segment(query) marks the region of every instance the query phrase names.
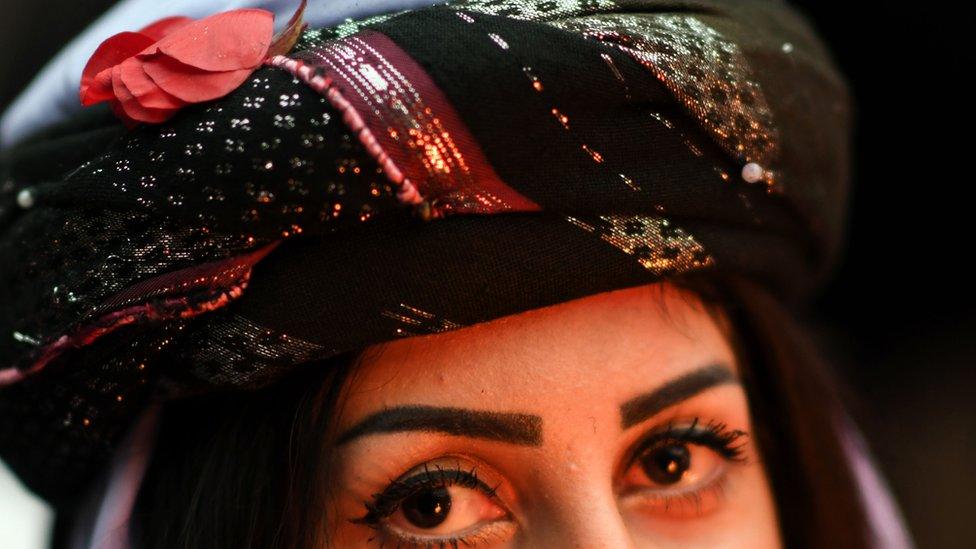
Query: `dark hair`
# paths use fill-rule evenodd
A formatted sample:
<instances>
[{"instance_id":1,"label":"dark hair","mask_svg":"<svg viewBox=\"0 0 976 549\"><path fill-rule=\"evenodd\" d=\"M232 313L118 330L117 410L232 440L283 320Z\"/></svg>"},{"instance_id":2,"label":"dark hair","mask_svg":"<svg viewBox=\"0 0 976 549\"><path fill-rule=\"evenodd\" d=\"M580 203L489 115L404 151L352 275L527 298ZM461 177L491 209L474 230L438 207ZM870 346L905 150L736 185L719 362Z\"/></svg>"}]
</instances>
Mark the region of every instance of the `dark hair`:
<instances>
[{"instance_id":1,"label":"dark hair","mask_svg":"<svg viewBox=\"0 0 976 549\"><path fill-rule=\"evenodd\" d=\"M340 389L353 369L355 357L343 356L308 365L269 387L254 392L214 395L172 403L164 410L156 447L133 513L133 546L140 548L283 548L328 546L326 518L329 464L328 433L334 424ZM838 421L842 413L835 382L789 314L777 300L752 283L742 280L693 277L676 281L678 285L695 293L704 303L730 320L754 423L753 433L773 488L783 542L788 547L867 547L865 514L841 444Z\"/></svg>"},{"instance_id":2,"label":"dark hair","mask_svg":"<svg viewBox=\"0 0 976 549\"><path fill-rule=\"evenodd\" d=\"M322 487L328 485L328 436L334 423L340 392L356 356L342 355L325 360L312 362L270 386L254 391L220 393L169 403L163 411L153 455L134 508L131 523L132 546L138 548L290 548L327 546L323 517L308 510L328 508L328 495Z\"/></svg>"},{"instance_id":3,"label":"dark hair","mask_svg":"<svg viewBox=\"0 0 976 549\"><path fill-rule=\"evenodd\" d=\"M830 548L835 549L871 547L866 512L843 445L845 413L840 394L842 387L811 341L799 327L794 317L778 300L752 281L730 276L714 282L704 278L694 278L678 283L693 291L706 303L721 310L732 325L732 341L737 355L753 421L753 434L773 489L783 542L786 547Z\"/></svg>"}]
</instances>

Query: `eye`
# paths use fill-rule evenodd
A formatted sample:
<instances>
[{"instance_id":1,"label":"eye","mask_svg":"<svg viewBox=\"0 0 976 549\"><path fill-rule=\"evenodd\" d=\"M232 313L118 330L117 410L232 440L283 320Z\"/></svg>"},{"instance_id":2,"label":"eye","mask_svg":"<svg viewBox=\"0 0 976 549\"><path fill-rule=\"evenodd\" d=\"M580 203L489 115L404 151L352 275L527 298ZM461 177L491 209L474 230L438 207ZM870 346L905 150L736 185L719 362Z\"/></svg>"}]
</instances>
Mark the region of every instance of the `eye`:
<instances>
[{"instance_id":1,"label":"eye","mask_svg":"<svg viewBox=\"0 0 976 549\"><path fill-rule=\"evenodd\" d=\"M453 502L456 496L452 497L449 487L436 487L422 490L407 498L401 503L401 510L407 522L420 528L430 529L443 524L450 514Z\"/></svg>"},{"instance_id":2,"label":"eye","mask_svg":"<svg viewBox=\"0 0 976 549\"><path fill-rule=\"evenodd\" d=\"M746 433L735 430L729 430L722 424L700 425L696 420L689 425L679 427L669 426L665 431L653 433L637 446L621 478L620 494L625 501L637 504L652 511L663 511L675 513L690 511L700 514L710 510L718 502L724 480L731 464L742 460L742 446L735 442Z\"/></svg>"},{"instance_id":3,"label":"eye","mask_svg":"<svg viewBox=\"0 0 976 549\"><path fill-rule=\"evenodd\" d=\"M458 463L451 466L425 464L391 483L383 492L374 496L373 502L366 504L368 514L352 522L365 524L378 531L381 544L389 542L398 547L425 547L471 545L484 540L504 538L514 530L514 523L492 488L479 478L475 468L466 468Z\"/></svg>"},{"instance_id":4,"label":"eye","mask_svg":"<svg viewBox=\"0 0 976 549\"><path fill-rule=\"evenodd\" d=\"M700 484L721 474L726 465L724 459L711 449L683 442L668 442L644 450L636 456L633 464L624 477L629 486L666 489L670 491Z\"/></svg>"},{"instance_id":5,"label":"eye","mask_svg":"<svg viewBox=\"0 0 976 549\"><path fill-rule=\"evenodd\" d=\"M504 518L507 513L486 494L476 488L456 486L432 486L422 488L404 499L397 510L388 520L389 525L402 532L423 535L449 535L456 536L476 531L480 526Z\"/></svg>"},{"instance_id":6,"label":"eye","mask_svg":"<svg viewBox=\"0 0 976 549\"><path fill-rule=\"evenodd\" d=\"M690 469L692 453L687 444L668 444L663 446L650 449L638 458L640 466L649 479L661 485L670 485L679 482L685 474Z\"/></svg>"}]
</instances>

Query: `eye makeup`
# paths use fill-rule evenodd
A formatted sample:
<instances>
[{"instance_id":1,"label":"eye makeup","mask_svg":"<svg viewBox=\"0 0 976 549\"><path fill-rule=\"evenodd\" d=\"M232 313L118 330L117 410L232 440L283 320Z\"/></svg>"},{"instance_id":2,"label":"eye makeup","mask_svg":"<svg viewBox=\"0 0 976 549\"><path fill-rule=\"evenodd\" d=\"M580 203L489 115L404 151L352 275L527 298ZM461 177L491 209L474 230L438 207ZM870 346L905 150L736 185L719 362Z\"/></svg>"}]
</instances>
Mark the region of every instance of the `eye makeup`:
<instances>
[{"instance_id":1,"label":"eye makeup","mask_svg":"<svg viewBox=\"0 0 976 549\"><path fill-rule=\"evenodd\" d=\"M362 503L363 513L347 515L348 522L370 528L374 533L367 539L371 547L431 548L490 545L514 537L522 520L511 512L515 499L534 498L533 490L545 490L545 486L525 485L517 488L531 492L519 495L508 481L494 471L493 466L521 467L517 462L507 464L483 461L469 450L478 447L477 440L506 443L505 452L521 452L520 447L543 449L535 455L546 456L541 417L537 415L422 405L403 405L378 411L365 417L339 437L339 446L361 438L404 432L419 432L472 439L462 454L427 455L427 460L390 480ZM737 477L732 466L746 462L746 432L716 420L694 416L654 419L663 411L715 387L739 383L731 369L718 363L693 371L621 404L621 428L627 435L629 449L617 455L613 489L621 512L636 520L682 520L702 516L720 507L728 485L731 495ZM500 498L498 488L505 485ZM736 413L726 417L741 417Z\"/></svg>"},{"instance_id":2,"label":"eye makeup","mask_svg":"<svg viewBox=\"0 0 976 549\"><path fill-rule=\"evenodd\" d=\"M739 461L744 459L744 442L739 442L742 438L747 436L747 432L736 429L729 429L725 423L711 421L703 424L700 418L696 417L690 423L683 425L677 425L673 422L669 422L666 428L651 434L642 440L632 454L636 456L656 446L667 443L677 443L694 444L706 447L718 453L728 460Z\"/></svg>"},{"instance_id":3,"label":"eye makeup","mask_svg":"<svg viewBox=\"0 0 976 549\"><path fill-rule=\"evenodd\" d=\"M670 422L665 428L653 431L637 443L624 462L618 489L622 503L628 507L638 507L643 513L659 514L677 518L703 515L717 506L724 492L731 465L746 462L743 438L748 436L745 431L729 428L723 423L711 421L703 424L698 417L684 423Z\"/></svg>"},{"instance_id":4,"label":"eye makeup","mask_svg":"<svg viewBox=\"0 0 976 549\"><path fill-rule=\"evenodd\" d=\"M472 546L509 537L516 530L516 523L497 494L499 484L484 479L477 465L466 458L448 456L425 462L397 478L363 504L365 513L349 522L366 526L377 532L371 540L382 546L429 548ZM615 489L624 508L636 510L643 515L658 515L675 519L700 516L716 506L724 492L732 464L745 463L744 439L748 433L716 421L705 422L696 417L686 421L672 421L651 431L635 443L622 462L622 473ZM477 505L464 505L476 499Z\"/></svg>"},{"instance_id":5,"label":"eye makeup","mask_svg":"<svg viewBox=\"0 0 976 549\"><path fill-rule=\"evenodd\" d=\"M367 514L351 522L362 524L375 524L380 520L389 516L394 513L405 499L415 494L420 490L427 490L455 486L478 490L491 499L495 497L497 488L489 486L479 478L475 466L466 471L459 462L455 467L447 468L437 465L432 468L425 464L420 472L409 474L405 478L393 480L382 492L373 495L372 501L364 504L367 510Z\"/></svg>"},{"instance_id":6,"label":"eye makeup","mask_svg":"<svg viewBox=\"0 0 976 549\"><path fill-rule=\"evenodd\" d=\"M515 524L496 494L498 486L493 486L486 482L476 466L456 457L453 461L437 460L423 464L389 483L383 491L373 495L371 500L364 503L366 513L350 522L364 525L377 532L369 541L378 543L380 547L391 546L401 548L445 548L470 547L507 537L515 531Z\"/></svg>"}]
</instances>

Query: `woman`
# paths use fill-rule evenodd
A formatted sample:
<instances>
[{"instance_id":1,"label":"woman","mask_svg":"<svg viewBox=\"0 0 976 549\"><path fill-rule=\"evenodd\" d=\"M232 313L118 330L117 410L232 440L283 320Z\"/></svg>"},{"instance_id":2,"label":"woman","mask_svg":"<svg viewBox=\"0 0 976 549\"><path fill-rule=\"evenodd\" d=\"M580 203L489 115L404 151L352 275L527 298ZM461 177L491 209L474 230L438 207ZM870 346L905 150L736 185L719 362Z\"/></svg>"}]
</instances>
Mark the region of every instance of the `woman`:
<instances>
[{"instance_id":1,"label":"woman","mask_svg":"<svg viewBox=\"0 0 976 549\"><path fill-rule=\"evenodd\" d=\"M130 130L94 110L9 149L3 166L10 180L2 222L4 325L0 452L27 484L59 506L61 545L150 547L406 547L907 546L906 538L825 373L785 312L823 280L840 244L846 173L847 94L821 46L799 18L777 2L519 2L470 0L308 30L286 55L262 42L260 69L239 51L204 54L194 44L238 44L194 37L241 33L241 25L184 22L156 37L159 25L141 29L139 52L89 64L82 79L82 100L108 101Z\"/></svg>"}]
</instances>

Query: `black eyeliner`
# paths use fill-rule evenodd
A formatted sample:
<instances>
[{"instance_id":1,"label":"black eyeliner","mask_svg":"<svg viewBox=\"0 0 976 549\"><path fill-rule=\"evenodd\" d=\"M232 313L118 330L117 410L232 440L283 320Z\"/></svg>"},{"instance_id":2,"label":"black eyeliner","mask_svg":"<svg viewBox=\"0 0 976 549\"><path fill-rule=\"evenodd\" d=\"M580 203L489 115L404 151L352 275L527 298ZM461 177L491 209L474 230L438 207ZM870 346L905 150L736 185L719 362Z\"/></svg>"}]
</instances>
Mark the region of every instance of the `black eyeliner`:
<instances>
[{"instance_id":1,"label":"black eyeliner","mask_svg":"<svg viewBox=\"0 0 976 549\"><path fill-rule=\"evenodd\" d=\"M748 436L747 432L736 429L729 429L725 423L712 422L702 425L697 417L689 426L676 426L670 423L666 429L651 434L641 441L633 452L633 459L651 449L669 443L688 443L706 447L716 452L729 461L743 461L743 449L746 443L736 444L741 438Z\"/></svg>"},{"instance_id":2,"label":"black eyeliner","mask_svg":"<svg viewBox=\"0 0 976 549\"><path fill-rule=\"evenodd\" d=\"M367 512L363 517L349 520L353 523L374 526L384 519L395 513L402 501L421 490L440 487L457 486L472 489L477 489L489 497L495 497L496 489L483 482L478 476L475 468L468 470L464 469L459 466L449 469L437 466L432 470L425 465L423 471L414 474L402 480L394 480L381 492L373 495L372 502L364 502Z\"/></svg>"}]
</instances>

